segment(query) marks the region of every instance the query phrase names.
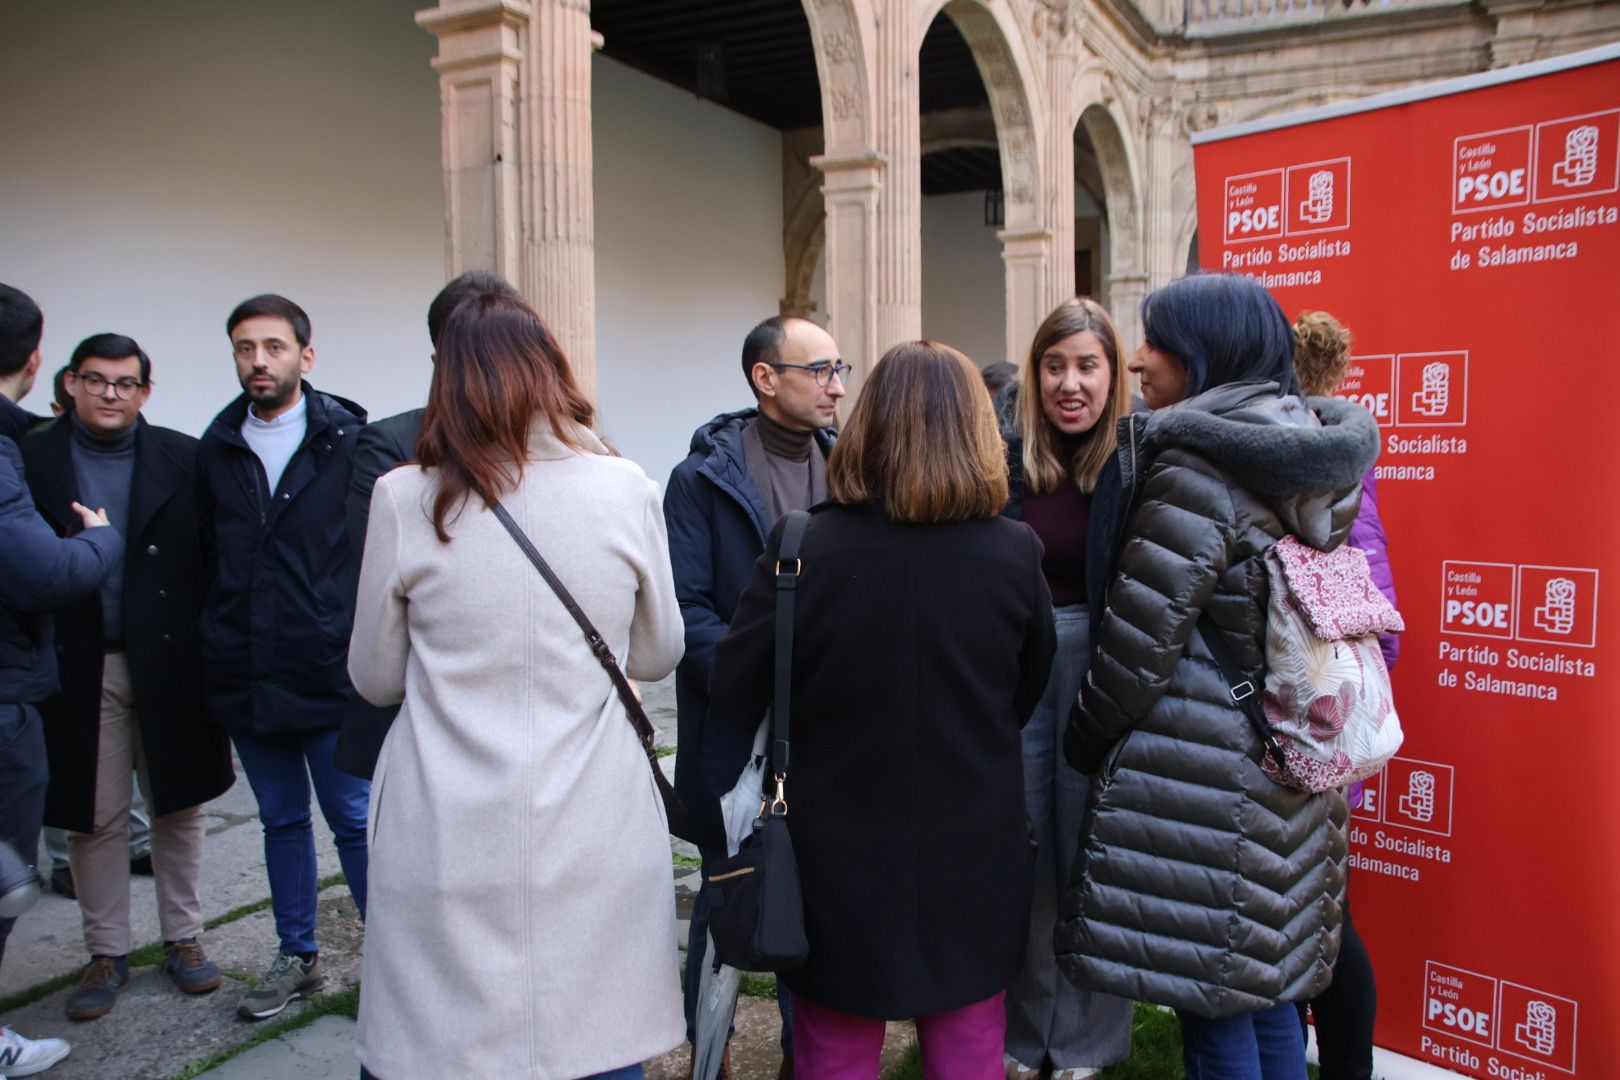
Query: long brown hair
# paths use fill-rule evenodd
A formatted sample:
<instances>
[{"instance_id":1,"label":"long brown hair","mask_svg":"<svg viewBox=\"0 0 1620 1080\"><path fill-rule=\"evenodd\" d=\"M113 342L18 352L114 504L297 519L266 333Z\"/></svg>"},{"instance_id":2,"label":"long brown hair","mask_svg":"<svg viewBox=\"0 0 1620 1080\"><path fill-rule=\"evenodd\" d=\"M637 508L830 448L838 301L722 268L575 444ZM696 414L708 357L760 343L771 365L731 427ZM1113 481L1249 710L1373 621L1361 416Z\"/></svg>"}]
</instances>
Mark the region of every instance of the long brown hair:
<instances>
[{"instance_id":1,"label":"long brown hair","mask_svg":"<svg viewBox=\"0 0 1620 1080\"><path fill-rule=\"evenodd\" d=\"M1121 378L1117 333L1111 317L1101 305L1086 296L1065 301L1050 313L1037 330L1024 367L1015 424L1022 441L1023 472L1030 493L1056 491L1071 464L1075 482L1082 492L1093 492L1103 467L1116 448L1116 427L1128 404L1127 382ZM1061 436L1044 413L1041 391L1041 363L1047 350L1067 338L1088 331L1098 336L1110 369L1110 390L1103 413L1088 433L1069 464L1060 460Z\"/></svg>"},{"instance_id":2,"label":"long brown hair","mask_svg":"<svg viewBox=\"0 0 1620 1080\"><path fill-rule=\"evenodd\" d=\"M887 351L875 367L829 459L827 469L828 493L844 504L865 504L881 499L886 515L897 521L928 523L995 517L1008 500L1008 483L1004 449L990 397L973 362L952 347L926 340L899 344Z\"/></svg>"},{"instance_id":3,"label":"long brown hair","mask_svg":"<svg viewBox=\"0 0 1620 1080\"><path fill-rule=\"evenodd\" d=\"M533 309L518 296L485 292L461 302L446 321L438 343L433 376L416 453L420 466L438 470L432 517L439 540L451 541L446 527L473 494L490 507L520 482L527 461L531 428L543 418L561 442L583 450L578 431L593 424L594 408L579 388L559 344Z\"/></svg>"}]
</instances>

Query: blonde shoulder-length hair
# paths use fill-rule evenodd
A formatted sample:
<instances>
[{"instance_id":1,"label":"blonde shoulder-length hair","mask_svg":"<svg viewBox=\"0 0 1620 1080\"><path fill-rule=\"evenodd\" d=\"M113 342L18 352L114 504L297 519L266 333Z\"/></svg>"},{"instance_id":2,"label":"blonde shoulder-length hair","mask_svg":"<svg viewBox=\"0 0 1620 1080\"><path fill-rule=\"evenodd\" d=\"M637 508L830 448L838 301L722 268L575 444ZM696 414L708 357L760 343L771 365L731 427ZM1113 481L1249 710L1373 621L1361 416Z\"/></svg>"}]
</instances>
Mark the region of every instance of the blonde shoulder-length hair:
<instances>
[{"instance_id":1,"label":"blonde shoulder-length hair","mask_svg":"<svg viewBox=\"0 0 1620 1080\"><path fill-rule=\"evenodd\" d=\"M1015 419L1016 429L1022 440L1022 462L1025 481L1031 494L1056 491L1072 464L1074 480L1082 492L1093 492L1103 467L1116 449L1116 422L1126 412L1129 394L1126 380L1121 377L1117 331L1107 311L1094 300L1084 297L1065 301L1048 315L1036 332L1022 374ZM1044 413L1041 390L1041 364L1047 351L1063 340L1081 332L1091 332L1101 341L1110 372L1110 387L1103 413L1067 464L1060 459L1061 435Z\"/></svg>"},{"instance_id":2,"label":"blonde shoulder-length hair","mask_svg":"<svg viewBox=\"0 0 1620 1080\"><path fill-rule=\"evenodd\" d=\"M828 461L827 482L830 496L844 504L868 504L878 500L891 520L936 524L997 516L1009 499L1005 455L992 402L974 363L952 347L927 340L896 344L877 363Z\"/></svg>"}]
</instances>

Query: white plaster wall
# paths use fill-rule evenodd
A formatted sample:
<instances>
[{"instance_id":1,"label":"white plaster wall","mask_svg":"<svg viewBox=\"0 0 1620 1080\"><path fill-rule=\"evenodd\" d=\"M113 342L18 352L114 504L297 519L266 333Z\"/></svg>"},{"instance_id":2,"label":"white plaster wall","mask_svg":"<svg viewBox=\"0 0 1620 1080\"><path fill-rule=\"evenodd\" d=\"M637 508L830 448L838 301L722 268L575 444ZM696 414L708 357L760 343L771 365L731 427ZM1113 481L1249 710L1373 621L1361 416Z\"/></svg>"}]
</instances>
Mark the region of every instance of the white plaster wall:
<instances>
[{"instance_id":1,"label":"white plaster wall","mask_svg":"<svg viewBox=\"0 0 1620 1080\"><path fill-rule=\"evenodd\" d=\"M922 331L925 338L942 341L964 352L981 367L1005 359L1005 270L996 228L984 224L984 195L978 192L926 197L922 201Z\"/></svg>"},{"instance_id":2,"label":"white plaster wall","mask_svg":"<svg viewBox=\"0 0 1620 1080\"><path fill-rule=\"evenodd\" d=\"M593 60L593 112L599 401L603 431L622 453L641 464L660 484L686 454L692 431L711 417L754 403L739 362L743 338L757 322L777 314L783 288L781 138L778 132L599 55Z\"/></svg>"},{"instance_id":3,"label":"white plaster wall","mask_svg":"<svg viewBox=\"0 0 1620 1080\"><path fill-rule=\"evenodd\" d=\"M411 21L417 0L278 0L267 3L0 0L0 279L32 294L46 312L45 377L24 404L47 412L50 375L88 333L116 330L134 336L153 357L156 388L146 413L155 422L196 434L238 390L223 323L235 303L259 291L283 292L310 312L317 358L312 383L357 400L376 418L423 402L429 376L425 307L444 279L437 73L429 67L435 40Z\"/></svg>"}]
</instances>

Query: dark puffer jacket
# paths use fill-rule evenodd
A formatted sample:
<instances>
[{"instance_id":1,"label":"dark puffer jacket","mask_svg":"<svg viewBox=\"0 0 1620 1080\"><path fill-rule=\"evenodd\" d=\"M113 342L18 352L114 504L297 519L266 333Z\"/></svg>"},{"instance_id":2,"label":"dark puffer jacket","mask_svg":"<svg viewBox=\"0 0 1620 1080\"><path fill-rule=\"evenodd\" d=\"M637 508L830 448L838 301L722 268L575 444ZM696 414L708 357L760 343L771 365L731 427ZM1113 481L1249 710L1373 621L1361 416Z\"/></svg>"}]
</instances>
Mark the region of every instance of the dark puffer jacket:
<instances>
[{"instance_id":1,"label":"dark puffer jacket","mask_svg":"<svg viewBox=\"0 0 1620 1080\"><path fill-rule=\"evenodd\" d=\"M1120 455L1123 483L1137 503L1099 629L1097 650L1067 735L1071 764L1102 775L1092 828L1085 838L1055 936L1060 965L1081 986L1213 1017L1238 1014L1313 996L1328 985L1336 956L1345 877L1347 805L1339 793L1308 795L1273 784L1259 767L1260 744L1196 628L1206 610L1248 677L1263 680L1265 611L1269 590L1262 554L1285 532L1322 551L1343 544L1360 502L1360 480L1378 454L1377 428L1366 410L1342 400L1279 397L1274 383L1220 386L1173 407L1121 422Z\"/></svg>"}]
</instances>

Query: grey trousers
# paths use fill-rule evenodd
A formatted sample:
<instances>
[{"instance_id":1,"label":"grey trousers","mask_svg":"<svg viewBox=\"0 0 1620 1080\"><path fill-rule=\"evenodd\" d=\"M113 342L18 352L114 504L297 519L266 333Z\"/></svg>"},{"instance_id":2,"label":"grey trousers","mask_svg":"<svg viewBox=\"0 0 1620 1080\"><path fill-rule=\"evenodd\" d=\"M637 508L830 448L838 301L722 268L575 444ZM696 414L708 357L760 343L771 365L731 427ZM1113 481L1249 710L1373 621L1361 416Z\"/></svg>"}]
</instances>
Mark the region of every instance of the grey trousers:
<instances>
[{"instance_id":1,"label":"grey trousers","mask_svg":"<svg viewBox=\"0 0 1620 1080\"><path fill-rule=\"evenodd\" d=\"M1124 1060L1131 1051L1133 1003L1123 999L1079 990L1063 976L1056 965L1053 935L1062 894L1068 887L1085 820L1089 780L1066 764L1062 749L1064 731L1090 658L1089 618L1086 606L1076 605L1055 609L1057 648L1049 683L1039 705L1022 733L1026 809L1038 848L1035 861L1033 901L1023 972L1007 992L1006 1052L1020 1063L1036 1069L1049 1060L1054 1069L1100 1067Z\"/></svg>"}]
</instances>

